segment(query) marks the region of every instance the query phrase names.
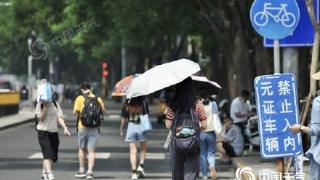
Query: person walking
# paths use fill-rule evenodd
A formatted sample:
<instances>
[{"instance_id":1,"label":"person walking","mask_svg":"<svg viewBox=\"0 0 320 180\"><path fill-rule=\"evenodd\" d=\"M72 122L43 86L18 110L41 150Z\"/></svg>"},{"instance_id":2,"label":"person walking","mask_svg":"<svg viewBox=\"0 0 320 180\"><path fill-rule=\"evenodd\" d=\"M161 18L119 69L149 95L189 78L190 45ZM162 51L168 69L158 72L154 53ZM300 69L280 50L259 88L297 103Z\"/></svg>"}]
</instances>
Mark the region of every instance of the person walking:
<instances>
[{"instance_id":1,"label":"person walking","mask_svg":"<svg viewBox=\"0 0 320 180\"><path fill-rule=\"evenodd\" d=\"M88 83L83 83L81 86L82 95L80 95L76 98L73 111L77 116L78 143L79 149L78 148L79 167L79 171L74 176L78 178L81 178L94 179L93 170L95 163L95 150L97 142L99 135L99 128L100 124L103 119L103 113L105 109L103 100L99 97L97 97L92 93L91 89L91 85ZM87 173L85 173L85 160L88 156L88 166Z\"/></svg>"},{"instance_id":2,"label":"person walking","mask_svg":"<svg viewBox=\"0 0 320 180\"><path fill-rule=\"evenodd\" d=\"M311 138L311 146L309 150L305 153L307 157L308 157L310 161L309 180L320 180L320 117L320 95L319 95L312 101L311 120L309 126L299 125L301 124L295 124L290 127L291 131L294 133L303 133L307 134L312 137ZM312 78L316 80L320 80L320 71L313 75L312 74Z\"/></svg>"},{"instance_id":3,"label":"person walking","mask_svg":"<svg viewBox=\"0 0 320 180\"><path fill-rule=\"evenodd\" d=\"M170 149L171 153L172 179L175 180L194 180L198 177L199 167L200 143L200 128L205 129L207 124L206 123L207 116L204 110L203 105L201 101L196 99L192 84L192 80L190 77L175 85L176 88L174 96L172 100L168 102L168 106L165 112L166 116L166 120L165 123L167 128L171 130L171 135L172 137ZM182 142L184 138L179 137L189 137L190 142ZM185 148L186 143L192 145Z\"/></svg>"},{"instance_id":4,"label":"person walking","mask_svg":"<svg viewBox=\"0 0 320 180\"><path fill-rule=\"evenodd\" d=\"M215 159L216 145L216 133L218 134L220 133L222 129L220 119L218 114L218 110L217 105L215 101L210 101L209 97L201 100L204 105L204 109L207 115L207 127L206 129L201 131L200 138L200 168L202 175L202 179L209 179L207 178L208 170L208 163L209 165L211 179L216 179Z\"/></svg>"},{"instance_id":5,"label":"person walking","mask_svg":"<svg viewBox=\"0 0 320 180\"><path fill-rule=\"evenodd\" d=\"M59 143L58 128L58 123L63 127L65 135L70 136L70 133L64 121L63 117L63 113L60 104L54 101L52 102L37 102L36 107L35 113L37 121L36 129L38 134L38 141L41 148L42 153L43 157L43 168L41 178L43 180L55 180L54 176L52 172L52 164L58 161L58 156Z\"/></svg>"},{"instance_id":6,"label":"person walking","mask_svg":"<svg viewBox=\"0 0 320 180\"><path fill-rule=\"evenodd\" d=\"M141 120L141 115L148 115L148 108L147 104L142 97L137 97L126 101L122 109L121 115L120 134L121 138L124 138L125 125L128 121L127 131L126 134L125 141L129 143L130 153L130 161L132 173L131 179L145 178L144 166L147 150L147 136L146 132L142 130L140 126ZM138 152L136 143L140 143L140 162L137 168L137 158Z\"/></svg>"}]
</instances>

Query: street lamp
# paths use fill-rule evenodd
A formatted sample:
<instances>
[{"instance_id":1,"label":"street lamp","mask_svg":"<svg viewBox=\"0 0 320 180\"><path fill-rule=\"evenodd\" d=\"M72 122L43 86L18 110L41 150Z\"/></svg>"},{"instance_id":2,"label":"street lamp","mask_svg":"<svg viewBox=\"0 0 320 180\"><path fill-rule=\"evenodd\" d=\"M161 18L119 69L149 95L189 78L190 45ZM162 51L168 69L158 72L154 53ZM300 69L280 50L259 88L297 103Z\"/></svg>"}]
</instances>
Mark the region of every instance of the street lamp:
<instances>
[{"instance_id":1,"label":"street lamp","mask_svg":"<svg viewBox=\"0 0 320 180\"><path fill-rule=\"evenodd\" d=\"M33 53L32 48L33 48L32 46L36 39L36 32L34 31L32 31L30 36L29 37L27 41L29 54L28 57L28 77L29 93L29 102L31 106L32 107L33 107L32 104L33 90L33 86L35 81L33 76L32 69L32 62L33 60L32 51Z\"/></svg>"},{"instance_id":2,"label":"street lamp","mask_svg":"<svg viewBox=\"0 0 320 180\"><path fill-rule=\"evenodd\" d=\"M32 75L32 56L30 53L28 56L28 83L31 83L29 82ZM30 51L32 44L32 39L30 38L28 38L28 50Z\"/></svg>"}]
</instances>

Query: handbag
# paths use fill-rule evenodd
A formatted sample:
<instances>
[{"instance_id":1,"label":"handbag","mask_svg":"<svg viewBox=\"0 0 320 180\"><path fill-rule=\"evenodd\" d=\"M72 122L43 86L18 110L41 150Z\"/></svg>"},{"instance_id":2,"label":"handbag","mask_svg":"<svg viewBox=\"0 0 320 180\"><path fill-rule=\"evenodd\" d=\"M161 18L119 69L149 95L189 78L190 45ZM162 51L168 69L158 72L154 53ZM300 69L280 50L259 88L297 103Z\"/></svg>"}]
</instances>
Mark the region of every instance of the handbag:
<instances>
[{"instance_id":1,"label":"handbag","mask_svg":"<svg viewBox=\"0 0 320 180\"><path fill-rule=\"evenodd\" d=\"M214 130L217 134L221 133L222 129L222 126L219 115L217 114L219 113L214 113L212 116L212 118Z\"/></svg>"},{"instance_id":2,"label":"handbag","mask_svg":"<svg viewBox=\"0 0 320 180\"><path fill-rule=\"evenodd\" d=\"M145 101L143 104L144 114L142 115L140 115L140 125L141 129L143 132L152 130L153 129L150 121L149 116L147 112L148 112L147 109Z\"/></svg>"},{"instance_id":3,"label":"handbag","mask_svg":"<svg viewBox=\"0 0 320 180\"><path fill-rule=\"evenodd\" d=\"M149 118L148 114L143 114L145 115L140 115L140 126L142 131L148 131L152 130L152 126L150 121Z\"/></svg>"}]
</instances>

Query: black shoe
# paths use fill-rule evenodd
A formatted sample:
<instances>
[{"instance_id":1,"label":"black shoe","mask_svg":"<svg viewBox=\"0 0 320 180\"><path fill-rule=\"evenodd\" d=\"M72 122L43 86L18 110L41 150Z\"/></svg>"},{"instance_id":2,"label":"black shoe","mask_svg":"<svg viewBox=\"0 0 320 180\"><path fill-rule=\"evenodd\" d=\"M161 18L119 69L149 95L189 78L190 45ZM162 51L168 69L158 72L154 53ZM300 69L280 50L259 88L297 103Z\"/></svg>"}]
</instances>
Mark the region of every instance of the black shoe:
<instances>
[{"instance_id":1,"label":"black shoe","mask_svg":"<svg viewBox=\"0 0 320 180\"><path fill-rule=\"evenodd\" d=\"M144 169L142 165L139 165L137 169L137 174L139 178L144 178L145 176L145 174Z\"/></svg>"}]
</instances>

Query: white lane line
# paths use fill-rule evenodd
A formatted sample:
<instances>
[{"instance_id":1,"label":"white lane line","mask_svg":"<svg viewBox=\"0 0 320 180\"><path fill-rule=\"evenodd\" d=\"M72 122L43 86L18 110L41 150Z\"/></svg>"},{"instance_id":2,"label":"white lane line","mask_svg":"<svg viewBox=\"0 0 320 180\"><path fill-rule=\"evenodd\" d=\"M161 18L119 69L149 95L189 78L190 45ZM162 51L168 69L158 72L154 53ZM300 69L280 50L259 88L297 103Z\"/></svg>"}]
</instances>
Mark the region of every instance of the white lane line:
<instances>
[{"instance_id":1,"label":"white lane line","mask_svg":"<svg viewBox=\"0 0 320 180\"><path fill-rule=\"evenodd\" d=\"M109 115L108 114L107 119L120 119L122 117L119 115Z\"/></svg>"},{"instance_id":2,"label":"white lane line","mask_svg":"<svg viewBox=\"0 0 320 180\"><path fill-rule=\"evenodd\" d=\"M38 152L36 153L35 153L32 155L27 158L29 159L42 159L43 158L42 153Z\"/></svg>"},{"instance_id":3,"label":"white lane line","mask_svg":"<svg viewBox=\"0 0 320 180\"><path fill-rule=\"evenodd\" d=\"M111 157L111 153L105 152L97 152L96 155L96 159L109 159ZM43 157L41 152L37 152L28 157L28 159L42 159ZM66 156L66 153L60 153L59 156L62 157L69 157L71 156ZM75 157L70 157L73 158L78 156L73 156Z\"/></svg>"},{"instance_id":4,"label":"white lane line","mask_svg":"<svg viewBox=\"0 0 320 180\"><path fill-rule=\"evenodd\" d=\"M95 157L96 155L96 159L109 159L111 155L111 153L98 153L100 152L96 153Z\"/></svg>"},{"instance_id":5,"label":"white lane line","mask_svg":"<svg viewBox=\"0 0 320 180\"><path fill-rule=\"evenodd\" d=\"M146 155L146 159L160 160L164 160L165 158L165 153L147 153Z\"/></svg>"},{"instance_id":6,"label":"white lane line","mask_svg":"<svg viewBox=\"0 0 320 180\"><path fill-rule=\"evenodd\" d=\"M156 160L162 160L166 159L166 157L165 153L147 153L146 157L147 159ZM107 152L97 152L96 155L96 159L110 159L111 157L111 153ZM28 157L28 159L42 159L43 157L41 152L37 152ZM70 156L70 153L59 153L59 157L64 158L77 158L77 156L75 154ZM128 153L123 153L126 154Z\"/></svg>"}]
</instances>

